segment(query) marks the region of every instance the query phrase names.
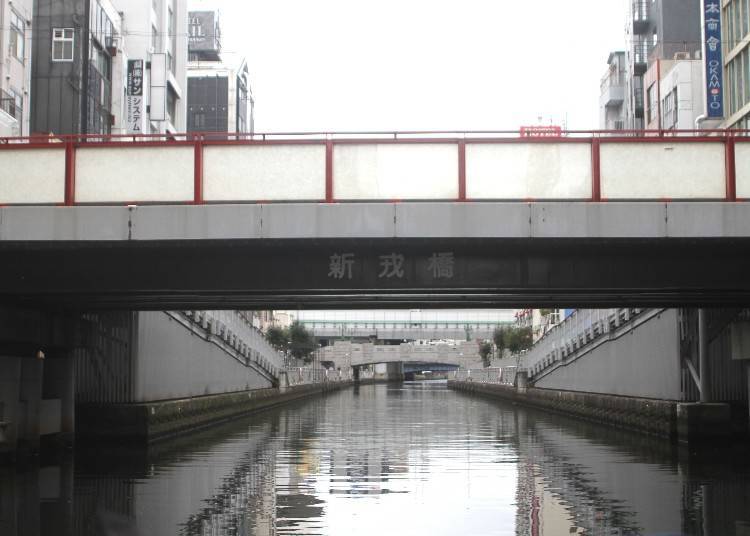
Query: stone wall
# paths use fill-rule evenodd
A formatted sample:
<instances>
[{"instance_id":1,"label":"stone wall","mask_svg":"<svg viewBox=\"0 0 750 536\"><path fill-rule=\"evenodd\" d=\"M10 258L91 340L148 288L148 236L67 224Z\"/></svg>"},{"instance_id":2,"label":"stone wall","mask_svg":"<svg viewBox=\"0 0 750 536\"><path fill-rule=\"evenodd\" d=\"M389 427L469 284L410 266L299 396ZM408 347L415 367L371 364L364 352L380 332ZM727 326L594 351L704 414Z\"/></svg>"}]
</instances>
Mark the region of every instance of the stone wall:
<instances>
[{"instance_id":1,"label":"stone wall","mask_svg":"<svg viewBox=\"0 0 750 536\"><path fill-rule=\"evenodd\" d=\"M267 408L299 398L340 389L351 384L351 382L328 382L316 384L299 385L282 390L273 388L156 402L105 405L91 404L78 406L78 421L77 432L78 436L87 438L129 440L140 442L148 442L196 430L229 420L238 416Z\"/></svg>"},{"instance_id":2,"label":"stone wall","mask_svg":"<svg viewBox=\"0 0 750 536\"><path fill-rule=\"evenodd\" d=\"M667 438L675 438L677 433L677 402L599 394L534 388L518 389L512 386L477 382L448 381L449 387L457 390L500 398L555 412L571 415L579 418Z\"/></svg>"}]
</instances>

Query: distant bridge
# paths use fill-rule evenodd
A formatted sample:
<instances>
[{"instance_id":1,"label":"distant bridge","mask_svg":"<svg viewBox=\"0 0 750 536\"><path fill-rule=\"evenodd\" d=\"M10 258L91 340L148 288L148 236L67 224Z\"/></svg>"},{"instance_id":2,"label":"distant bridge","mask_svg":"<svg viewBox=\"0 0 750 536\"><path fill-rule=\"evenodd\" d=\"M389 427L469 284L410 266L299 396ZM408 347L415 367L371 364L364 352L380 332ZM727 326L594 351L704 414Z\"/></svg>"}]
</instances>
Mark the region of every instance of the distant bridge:
<instances>
[{"instance_id":1,"label":"distant bridge","mask_svg":"<svg viewBox=\"0 0 750 536\"><path fill-rule=\"evenodd\" d=\"M334 345L321 348L320 360L333 362L337 368L355 367L379 363L408 363L421 364L426 363L446 365L463 369L482 367L482 363L478 351L478 344L474 341L458 343L454 345L446 344L438 344L432 345L408 343L397 345L376 345L369 343L353 343L345 341L337 341Z\"/></svg>"},{"instance_id":2,"label":"distant bridge","mask_svg":"<svg viewBox=\"0 0 750 536\"><path fill-rule=\"evenodd\" d=\"M304 325L319 339L355 338L385 340L437 340L441 339L458 340L491 339L497 328L514 324L509 321L499 321L443 320L429 321L421 320L417 322L406 320L398 321L394 320L342 321L303 319L299 321Z\"/></svg>"}]
</instances>

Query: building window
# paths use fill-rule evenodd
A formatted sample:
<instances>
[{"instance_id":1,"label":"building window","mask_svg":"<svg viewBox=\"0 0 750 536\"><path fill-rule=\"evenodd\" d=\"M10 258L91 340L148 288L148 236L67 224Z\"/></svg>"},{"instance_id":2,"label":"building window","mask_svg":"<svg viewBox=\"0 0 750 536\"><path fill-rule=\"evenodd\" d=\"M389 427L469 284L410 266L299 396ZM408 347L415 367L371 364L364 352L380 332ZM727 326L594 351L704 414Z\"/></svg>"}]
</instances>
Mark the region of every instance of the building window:
<instances>
[{"instance_id":1,"label":"building window","mask_svg":"<svg viewBox=\"0 0 750 536\"><path fill-rule=\"evenodd\" d=\"M193 125L194 130L198 131L205 130L206 126L206 117L205 113L199 112L195 112L193 115Z\"/></svg>"},{"instance_id":2,"label":"building window","mask_svg":"<svg viewBox=\"0 0 750 536\"><path fill-rule=\"evenodd\" d=\"M177 37L177 32L176 15L172 5L168 5L168 34L170 37L170 49L168 55L168 69L174 74L176 71L176 59Z\"/></svg>"},{"instance_id":3,"label":"building window","mask_svg":"<svg viewBox=\"0 0 750 536\"><path fill-rule=\"evenodd\" d=\"M25 23L21 17L14 11L11 11L10 28L10 34L9 51L11 55L22 61L24 60Z\"/></svg>"},{"instance_id":4,"label":"building window","mask_svg":"<svg viewBox=\"0 0 750 536\"><path fill-rule=\"evenodd\" d=\"M674 87L663 100L662 105L662 128L667 129L673 129L677 127L679 110L678 107L677 87Z\"/></svg>"},{"instance_id":5,"label":"building window","mask_svg":"<svg viewBox=\"0 0 750 536\"><path fill-rule=\"evenodd\" d=\"M171 125L176 125L176 106L178 98L175 92L170 86L167 91L167 108L168 120L173 124Z\"/></svg>"},{"instance_id":6,"label":"building window","mask_svg":"<svg viewBox=\"0 0 750 536\"><path fill-rule=\"evenodd\" d=\"M657 118L656 114L657 112L657 86L655 82L648 88L647 113L647 122L649 124Z\"/></svg>"},{"instance_id":7,"label":"building window","mask_svg":"<svg viewBox=\"0 0 750 536\"><path fill-rule=\"evenodd\" d=\"M52 54L52 61L57 62L72 62L74 59L74 39L75 33L73 28L54 28L53 31Z\"/></svg>"}]
</instances>

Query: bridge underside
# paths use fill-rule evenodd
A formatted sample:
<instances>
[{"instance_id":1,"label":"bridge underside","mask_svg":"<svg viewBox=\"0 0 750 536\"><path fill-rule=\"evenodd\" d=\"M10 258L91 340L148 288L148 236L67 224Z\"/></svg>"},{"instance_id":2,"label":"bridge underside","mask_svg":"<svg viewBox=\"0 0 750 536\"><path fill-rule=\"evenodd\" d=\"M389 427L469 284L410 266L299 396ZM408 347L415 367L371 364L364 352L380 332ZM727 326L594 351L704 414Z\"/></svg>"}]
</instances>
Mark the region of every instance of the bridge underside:
<instances>
[{"instance_id":1,"label":"bridge underside","mask_svg":"<svg viewBox=\"0 0 750 536\"><path fill-rule=\"evenodd\" d=\"M406 308L567 306L571 307L735 305L750 306L750 238L453 238L294 239L141 241L49 241L0 243L0 303L67 309L153 309Z\"/></svg>"}]
</instances>

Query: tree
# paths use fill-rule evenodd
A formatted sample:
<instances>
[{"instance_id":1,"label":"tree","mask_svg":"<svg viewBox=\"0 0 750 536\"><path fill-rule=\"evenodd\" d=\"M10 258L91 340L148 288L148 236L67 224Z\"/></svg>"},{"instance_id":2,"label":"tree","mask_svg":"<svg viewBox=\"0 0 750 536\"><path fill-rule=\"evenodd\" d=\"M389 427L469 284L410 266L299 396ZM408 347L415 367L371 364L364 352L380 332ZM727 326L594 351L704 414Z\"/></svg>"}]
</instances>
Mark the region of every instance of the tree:
<instances>
[{"instance_id":1,"label":"tree","mask_svg":"<svg viewBox=\"0 0 750 536\"><path fill-rule=\"evenodd\" d=\"M307 363L312 361L313 353L317 348L317 344L313 336L302 323L296 321L287 328L283 328L272 326L267 330L265 335L268 342L277 350L288 356L290 355L297 359L301 359Z\"/></svg>"},{"instance_id":2,"label":"tree","mask_svg":"<svg viewBox=\"0 0 750 536\"><path fill-rule=\"evenodd\" d=\"M531 327L523 327L521 328L513 328L509 333L509 337L505 339L507 347L511 353L516 354L524 350L528 350L532 345L532 332Z\"/></svg>"},{"instance_id":3,"label":"tree","mask_svg":"<svg viewBox=\"0 0 750 536\"><path fill-rule=\"evenodd\" d=\"M296 321L287 329L287 339L291 355L297 359L303 359L307 364L312 360L313 354L317 347L315 340L311 332L306 329L304 325Z\"/></svg>"},{"instance_id":4,"label":"tree","mask_svg":"<svg viewBox=\"0 0 750 536\"><path fill-rule=\"evenodd\" d=\"M265 337L269 344L279 351L286 352L287 348L287 335L285 332L286 330L282 328L274 326L271 326L266 332Z\"/></svg>"},{"instance_id":5,"label":"tree","mask_svg":"<svg viewBox=\"0 0 750 536\"><path fill-rule=\"evenodd\" d=\"M479 354L482 360L483 365L485 368L491 366L491 357L493 350L492 344L488 341L480 342L479 349Z\"/></svg>"},{"instance_id":6,"label":"tree","mask_svg":"<svg viewBox=\"0 0 750 536\"><path fill-rule=\"evenodd\" d=\"M532 346L532 332L531 327L500 327L495 329L493 336L493 340L499 356L501 359L506 348L511 354L515 354L528 349Z\"/></svg>"},{"instance_id":7,"label":"tree","mask_svg":"<svg viewBox=\"0 0 750 536\"><path fill-rule=\"evenodd\" d=\"M498 358L503 359L503 353L507 346L507 340L509 328L505 327L499 327L494 330L493 335L493 341L497 350Z\"/></svg>"}]
</instances>

